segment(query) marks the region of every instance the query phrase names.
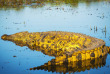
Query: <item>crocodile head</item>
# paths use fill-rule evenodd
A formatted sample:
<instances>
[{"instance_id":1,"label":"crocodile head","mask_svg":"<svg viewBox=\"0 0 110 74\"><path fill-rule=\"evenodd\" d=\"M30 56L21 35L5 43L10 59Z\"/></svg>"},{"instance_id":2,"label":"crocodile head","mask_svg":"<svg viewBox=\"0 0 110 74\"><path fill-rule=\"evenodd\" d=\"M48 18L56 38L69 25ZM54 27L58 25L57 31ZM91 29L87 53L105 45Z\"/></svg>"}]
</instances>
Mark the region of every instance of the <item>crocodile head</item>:
<instances>
[{"instance_id":1,"label":"crocodile head","mask_svg":"<svg viewBox=\"0 0 110 74\"><path fill-rule=\"evenodd\" d=\"M17 33L10 35L4 34L1 38L1 39L11 41L15 43L17 45L22 46L26 45L27 37L29 35L27 31L23 32Z\"/></svg>"}]
</instances>

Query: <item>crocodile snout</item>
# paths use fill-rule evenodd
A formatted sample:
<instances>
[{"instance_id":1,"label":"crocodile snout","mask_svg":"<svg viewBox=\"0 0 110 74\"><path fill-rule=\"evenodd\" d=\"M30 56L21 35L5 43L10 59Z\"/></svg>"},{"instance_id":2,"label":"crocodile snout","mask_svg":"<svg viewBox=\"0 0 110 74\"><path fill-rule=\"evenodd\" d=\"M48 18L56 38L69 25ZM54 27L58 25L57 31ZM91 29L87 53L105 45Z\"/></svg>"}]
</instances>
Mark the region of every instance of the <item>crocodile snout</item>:
<instances>
[{"instance_id":1,"label":"crocodile snout","mask_svg":"<svg viewBox=\"0 0 110 74\"><path fill-rule=\"evenodd\" d=\"M4 34L5 35L1 36L1 39L6 40L8 39L6 38L10 35Z\"/></svg>"}]
</instances>

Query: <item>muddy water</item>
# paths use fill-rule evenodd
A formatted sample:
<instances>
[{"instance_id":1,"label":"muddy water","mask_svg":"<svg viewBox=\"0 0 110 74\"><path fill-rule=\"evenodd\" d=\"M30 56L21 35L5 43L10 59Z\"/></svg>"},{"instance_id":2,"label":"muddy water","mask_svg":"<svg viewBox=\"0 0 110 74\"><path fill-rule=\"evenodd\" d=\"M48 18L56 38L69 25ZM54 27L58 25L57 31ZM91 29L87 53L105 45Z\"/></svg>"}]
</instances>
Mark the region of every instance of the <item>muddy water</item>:
<instances>
[{"instance_id":1,"label":"muddy water","mask_svg":"<svg viewBox=\"0 0 110 74\"><path fill-rule=\"evenodd\" d=\"M0 7L0 37L4 34L13 34L19 32L25 31L34 32L55 31L65 31L72 32L81 33L104 40L105 41L107 46L110 46L110 2L106 0L107 1L101 0L94 0L90 1L84 0L77 0L72 2L71 0L64 0L62 3L62 0L44 0L46 1L40 0L28 0L27 2L23 2L23 0L20 0L20 2L13 2L13 0L8 5L8 2L3 2L3 0L1 0ZM4 41L0 39L0 74L40 74L38 73L44 74L44 73L48 74L55 73L53 74L60 73L71 73L71 72L75 74L98 74L96 73L105 74L109 74L110 70L110 56L109 54L105 57L101 59L101 60L105 60L104 61L100 63L100 61L99 62L100 65L97 64L97 68L95 65L86 66L90 68L85 68L85 70L82 70L84 68L79 66L81 65L78 63L76 68L73 68L72 64L64 65L57 66L53 65L48 67L52 69L47 69L47 67L41 69L36 69L36 67L43 65L52 59L56 58L54 57L49 56L37 51L33 51L31 50L27 47L22 47L18 46L13 43L8 41ZM32 68L35 67L35 70L30 70L28 69ZM64 69L62 70L60 72L60 69ZM78 69L82 69L80 70L82 71L78 70Z\"/></svg>"}]
</instances>

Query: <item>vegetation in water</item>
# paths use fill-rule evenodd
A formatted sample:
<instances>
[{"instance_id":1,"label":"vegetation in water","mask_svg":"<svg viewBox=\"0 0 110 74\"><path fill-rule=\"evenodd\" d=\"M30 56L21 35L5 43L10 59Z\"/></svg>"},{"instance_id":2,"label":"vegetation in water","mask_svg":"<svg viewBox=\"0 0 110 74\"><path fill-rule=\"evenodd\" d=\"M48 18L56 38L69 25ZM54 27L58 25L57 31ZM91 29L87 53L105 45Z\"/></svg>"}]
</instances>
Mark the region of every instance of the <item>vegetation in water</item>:
<instances>
[{"instance_id":1,"label":"vegetation in water","mask_svg":"<svg viewBox=\"0 0 110 74\"><path fill-rule=\"evenodd\" d=\"M86 3L88 5L93 2L98 2L105 1L109 1L107 0L0 0L0 8L5 8L3 9L11 8L15 8L20 9L25 7L23 6L29 6L34 8L39 7L45 6L46 4L57 5L68 4L72 7L77 7L79 3Z\"/></svg>"}]
</instances>

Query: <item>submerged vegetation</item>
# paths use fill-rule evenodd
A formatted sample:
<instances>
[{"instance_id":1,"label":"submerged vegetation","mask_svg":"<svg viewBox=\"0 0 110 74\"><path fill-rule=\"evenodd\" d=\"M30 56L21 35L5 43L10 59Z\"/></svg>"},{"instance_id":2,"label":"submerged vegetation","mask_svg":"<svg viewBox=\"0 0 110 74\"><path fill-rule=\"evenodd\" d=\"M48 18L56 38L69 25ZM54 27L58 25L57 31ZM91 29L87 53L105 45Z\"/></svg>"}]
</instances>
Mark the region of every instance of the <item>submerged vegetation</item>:
<instances>
[{"instance_id":1,"label":"submerged vegetation","mask_svg":"<svg viewBox=\"0 0 110 74\"><path fill-rule=\"evenodd\" d=\"M28 6L36 8L37 7L41 7L47 5L45 4L57 5L68 4L72 7L77 7L79 3L86 3L88 5L93 2L95 2L106 1L104 0L0 0L0 8L5 8L3 9L12 8L16 8L20 9L24 7L24 6ZM107 1L109 0L106 0Z\"/></svg>"}]
</instances>

